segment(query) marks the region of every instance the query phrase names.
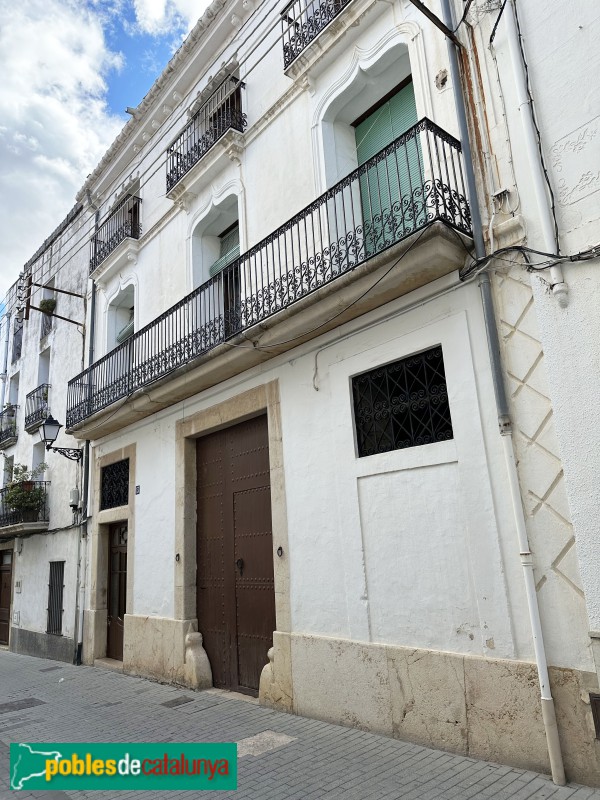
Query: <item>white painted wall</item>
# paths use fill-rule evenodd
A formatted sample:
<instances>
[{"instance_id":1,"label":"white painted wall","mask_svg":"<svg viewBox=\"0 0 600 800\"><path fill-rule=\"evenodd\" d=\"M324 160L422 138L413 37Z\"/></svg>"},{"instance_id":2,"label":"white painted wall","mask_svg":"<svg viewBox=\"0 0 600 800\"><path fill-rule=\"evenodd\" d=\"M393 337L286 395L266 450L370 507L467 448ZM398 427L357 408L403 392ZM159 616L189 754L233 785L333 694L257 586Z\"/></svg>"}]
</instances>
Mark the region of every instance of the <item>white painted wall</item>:
<instances>
[{"instance_id":1,"label":"white painted wall","mask_svg":"<svg viewBox=\"0 0 600 800\"><path fill-rule=\"evenodd\" d=\"M532 438L521 454L530 462L522 466L537 478L524 487L527 511L533 519L537 496L541 498L545 526L532 526L542 616L549 640L561 633L575 638L579 652L591 652L587 631L600 629L600 558L597 545L597 476L600 472L600 413L597 400L600 392L598 303L600 299L599 260L566 266L563 273L569 289L569 306L562 310L548 290L548 273L532 276L533 300L530 311L543 362L525 380L537 394L527 410L521 396L521 418L516 421ZM600 89L596 80L600 59L596 43L600 31L598 7L580 0L567 4L554 1L517 4L536 112L541 132L541 145L555 199L562 254L572 254L600 243L600 175L598 168ZM522 109L518 109L504 21L499 25L495 45L501 79L500 84L486 43L497 14L479 14L476 28L495 162L499 167L499 185L511 190L509 205L523 217L520 241L536 249L548 249L541 236L538 206L532 193L528 157L522 145ZM533 429L533 420L546 424L537 414L542 404L552 419L551 429ZM560 609L571 608L580 632L569 631ZM513 317L518 328L529 329L522 338L524 348L532 326ZM499 86L502 90L511 145L509 149ZM564 478L555 470L554 456L560 457ZM526 311L512 289L514 308ZM497 262L496 268L501 275L508 268ZM531 365L525 350L520 363ZM508 220L506 213L500 213L497 220ZM504 326L503 333L511 336L511 329ZM515 352L511 365L518 369ZM572 533L577 547L569 546ZM584 600L587 614L580 613ZM502 240L503 246L517 240Z\"/></svg>"},{"instance_id":2,"label":"white painted wall","mask_svg":"<svg viewBox=\"0 0 600 800\"><path fill-rule=\"evenodd\" d=\"M173 447L175 422L257 385L276 378L280 384L291 581L292 629L297 632L526 660L533 657L523 595L518 549L506 492L506 481L493 407L493 397L477 287L466 286L407 314L400 313L407 301L399 301L264 366L166 410L98 443L99 456L135 442L138 450L136 483L142 488L135 507L134 614L172 614L173 570L156 570L157 546L168 564L173 551L175 454ZM355 457L350 388L351 375L438 343L443 345L455 437L452 441L359 459ZM590 669L589 653L575 651L567 634L550 646L550 663ZM389 320L377 321L394 310L400 312ZM319 367L314 388L315 356Z\"/></svg>"},{"instance_id":3,"label":"white painted wall","mask_svg":"<svg viewBox=\"0 0 600 800\"><path fill-rule=\"evenodd\" d=\"M332 347L338 335L325 337L97 443L100 455L134 442L138 447L134 613L168 616L173 610L173 570L156 568L156 551L172 555L174 537L174 421L274 377L281 386L294 630L501 657L533 658L521 573L500 447L478 291L468 286L418 309L358 333L365 322L406 304L402 300L343 329L355 334ZM435 77L448 66L445 38L410 3L374 4L332 49L295 83L283 74L280 46L272 32L252 57L252 48L273 20L262 6L255 13L256 33L232 40L227 15L216 21L181 69L174 72L141 124L164 120L148 141L132 139L112 165L93 181L92 191L113 202L130 176L141 177L143 235L137 259L99 288L98 331L106 330L105 314L110 298L129 283L136 283L136 326L149 322L197 285L192 232L231 194L238 196L242 251L266 236L354 166L349 154L340 158L340 141L349 139L349 123L407 74L409 57L419 116L428 116L455 136L457 129L450 79L438 88ZM573 303L565 314L539 289L532 310L506 290L500 315L503 337L518 327L521 338L506 366L508 387L524 379L513 400L516 425L523 435L522 489L534 551L543 625L550 663L590 670L592 663L577 565L566 555L556 570L557 543L568 541L570 521L563 485L553 487L552 506L534 513L536 500L554 480L557 460L549 421L534 450L526 435L539 408L554 410L576 529L592 531L596 458L580 456L600 425L581 426L581 418L594 418L598 391L593 379L582 381L578 394L585 402L572 403L572 366L585 376L586 350L578 346L585 329L587 341L596 340L594 272L578 266L568 270ZM350 375L439 342L443 344L455 432L454 441L365 459L355 459L349 387ZM242 92L249 122L243 150L232 160L223 154L180 209L164 197L164 152L187 121L186 110L218 66L227 63L235 47L246 87ZM530 243L536 247L537 221L510 78L501 28L496 42L508 123L508 134L495 68L486 46L496 16L474 3L474 33L482 66L481 84L492 149L482 154L488 183L481 198L485 207L492 188L509 187L511 207L524 216ZM592 132L590 87L582 103L556 69L539 99L556 170L568 171L580 186L570 141L570 115ZM546 77L552 62L543 51L551 43L556 61L580 70L588 60L582 47L571 62L572 39L560 32L563 10L557 0L550 4L528 3L523 22L536 36L531 72ZM569 248L579 248L599 215L581 189L560 196L574 202L560 214ZM598 566L591 539L578 531L578 550L588 561L582 572L589 604L600 623L600 593L593 578ZM519 370L532 352L545 354L550 391L542 386L540 368ZM597 12L579 2L569 26L584 18L585 37ZM557 98L568 97L567 113L557 113ZM537 310L540 330L525 322ZM161 108L165 101L175 108L166 117ZM318 356L318 392L312 385ZM174 86L184 99L172 104ZM496 224L510 217L498 210ZM544 441L552 458L544 462Z\"/></svg>"}]
</instances>

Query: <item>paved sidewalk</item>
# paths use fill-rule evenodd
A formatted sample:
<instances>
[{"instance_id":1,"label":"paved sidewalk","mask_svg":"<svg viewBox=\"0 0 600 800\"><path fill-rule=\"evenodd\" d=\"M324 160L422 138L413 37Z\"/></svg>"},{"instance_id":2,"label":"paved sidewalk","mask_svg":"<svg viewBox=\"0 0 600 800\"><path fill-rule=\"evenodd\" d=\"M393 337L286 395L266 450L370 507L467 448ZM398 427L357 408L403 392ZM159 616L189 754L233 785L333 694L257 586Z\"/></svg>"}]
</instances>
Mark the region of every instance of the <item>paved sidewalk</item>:
<instances>
[{"instance_id":1,"label":"paved sidewalk","mask_svg":"<svg viewBox=\"0 0 600 800\"><path fill-rule=\"evenodd\" d=\"M11 792L8 787L9 742L14 741L179 741L238 741L239 755L238 792L205 793L206 797L263 800L477 800L543 800L600 800L600 791L577 786L558 788L546 776L445 753L392 739L261 708L256 702L216 690L199 693L131 677L99 668L79 667L14 654L0 649L0 799L70 800L74 798L145 800L194 798L205 792L161 792Z\"/></svg>"}]
</instances>

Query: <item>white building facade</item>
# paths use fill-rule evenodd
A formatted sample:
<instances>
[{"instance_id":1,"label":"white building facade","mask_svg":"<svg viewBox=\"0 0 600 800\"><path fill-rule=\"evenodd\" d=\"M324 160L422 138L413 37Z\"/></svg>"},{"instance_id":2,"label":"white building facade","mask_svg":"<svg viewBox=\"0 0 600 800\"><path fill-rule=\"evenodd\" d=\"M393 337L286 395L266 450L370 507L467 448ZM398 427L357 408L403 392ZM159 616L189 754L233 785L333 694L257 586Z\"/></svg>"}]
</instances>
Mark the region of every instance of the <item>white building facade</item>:
<instances>
[{"instance_id":1,"label":"white building facade","mask_svg":"<svg viewBox=\"0 0 600 800\"><path fill-rule=\"evenodd\" d=\"M593 299L599 288L591 248L600 237L589 154L594 138L593 102L577 103L565 81L543 86L545 41L576 76L584 61L569 61L558 4L546 10L541 29L533 8L521 20L542 133L550 183L555 186L561 254L576 254L578 263L531 254L543 271L529 275L522 246L558 254L543 225L549 214L529 150L519 88L527 78L515 45L513 3L471 3L461 27L463 87L452 65L444 31L409 1L294 4L280 9L214 0L78 195L90 234L86 368L68 382L67 430L92 447L82 660L89 665L108 658L128 672L201 688L212 685L253 693L268 705L488 759L552 772L579 781L600 784L593 708L599 685L595 649L598 607L593 476L597 473L593 398L597 387L577 332L597 341ZM454 90L465 98L479 199L468 195L469 169ZM490 275L496 318L482 304L479 276ZM592 37L593 12L580 6L572 21ZM499 367L508 405L503 412L493 383ZM490 356L490 327L499 334L500 362ZM552 114L557 95L572 116ZM443 3L429 7L441 19Z\"/></svg>"},{"instance_id":2,"label":"white building facade","mask_svg":"<svg viewBox=\"0 0 600 800\"><path fill-rule=\"evenodd\" d=\"M87 284L85 269L90 231L81 205L77 204L25 266L19 280L9 291L2 321L2 411L0 415L0 446L3 458L0 497L0 559L2 567L0 609L0 643L15 652L52 658L74 663L80 658L81 648L85 527L82 523L83 459L71 461L48 449L40 436L41 426L50 415L65 424L67 382L74 365L84 363L85 311ZM55 445L73 449L73 440L62 434Z\"/></svg>"}]
</instances>

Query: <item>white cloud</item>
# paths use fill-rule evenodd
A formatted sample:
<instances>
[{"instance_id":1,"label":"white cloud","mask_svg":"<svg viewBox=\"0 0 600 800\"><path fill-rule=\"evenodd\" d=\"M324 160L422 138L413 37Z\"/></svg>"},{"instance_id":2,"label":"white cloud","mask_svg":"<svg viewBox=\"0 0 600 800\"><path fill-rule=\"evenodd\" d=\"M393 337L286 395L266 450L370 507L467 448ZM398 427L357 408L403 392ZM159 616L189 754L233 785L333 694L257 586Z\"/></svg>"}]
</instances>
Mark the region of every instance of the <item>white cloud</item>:
<instances>
[{"instance_id":1,"label":"white cloud","mask_svg":"<svg viewBox=\"0 0 600 800\"><path fill-rule=\"evenodd\" d=\"M134 0L134 7L138 26L141 31L154 35L166 36L174 34L181 35L188 33L209 5L209 0L164 0Z\"/></svg>"},{"instance_id":2,"label":"white cloud","mask_svg":"<svg viewBox=\"0 0 600 800\"><path fill-rule=\"evenodd\" d=\"M105 42L102 25L110 3L95 4L104 8L98 12L75 0L0 0L1 25L0 30L0 121L0 285L0 299L15 279L22 266L60 222L74 203L75 194L123 125L122 120L111 114L105 102L107 73L122 68L123 56L111 52ZM112 9L118 10L120 0L113 0Z\"/></svg>"}]
</instances>

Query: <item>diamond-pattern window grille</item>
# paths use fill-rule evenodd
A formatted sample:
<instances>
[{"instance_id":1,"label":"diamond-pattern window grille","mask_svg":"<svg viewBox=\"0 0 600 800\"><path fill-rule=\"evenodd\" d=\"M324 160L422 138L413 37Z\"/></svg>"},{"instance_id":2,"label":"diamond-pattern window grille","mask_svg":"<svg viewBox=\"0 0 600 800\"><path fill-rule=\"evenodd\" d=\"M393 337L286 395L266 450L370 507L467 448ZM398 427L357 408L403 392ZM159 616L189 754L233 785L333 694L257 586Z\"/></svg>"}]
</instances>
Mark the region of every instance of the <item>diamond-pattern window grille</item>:
<instances>
[{"instance_id":1,"label":"diamond-pattern window grille","mask_svg":"<svg viewBox=\"0 0 600 800\"><path fill-rule=\"evenodd\" d=\"M352 383L358 453L360 457L452 439L453 434L441 345L426 351L383 366L354 377Z\"/></svg>"},{"instance_id":2,"label":"diamond-pattern window grille","mask_svg":"<svg viewBox=\"0 0 600 800\"><path fill-rule=\"evenodd\" d=\"M100 506L100 510L112 508L128 504L129 490L129 459L125 459L106 466L102 468L101 475Z\"/></svg>"}]
</instances>

